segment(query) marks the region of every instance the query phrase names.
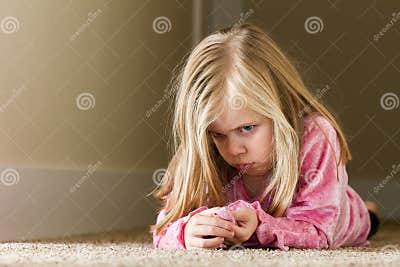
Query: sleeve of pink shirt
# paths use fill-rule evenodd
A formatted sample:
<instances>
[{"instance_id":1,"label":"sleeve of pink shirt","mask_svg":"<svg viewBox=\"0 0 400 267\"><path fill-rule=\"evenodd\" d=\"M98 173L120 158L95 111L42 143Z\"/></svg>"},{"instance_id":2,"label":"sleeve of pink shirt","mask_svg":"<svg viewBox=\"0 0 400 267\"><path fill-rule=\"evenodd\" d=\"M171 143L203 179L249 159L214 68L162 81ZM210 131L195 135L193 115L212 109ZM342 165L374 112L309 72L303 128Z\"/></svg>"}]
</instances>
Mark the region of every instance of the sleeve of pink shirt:
<instances>
[{"instance_id":1,"label":"sleeve of pink shirt","mask_svg":"<svg viewBox=\"0 0 400 267\"><path fill-rule=\"evenodd\" d=\"M190 218L196 214L208 208L206 206L202 206L195 210L190 212L187 216L182 217L168 225L164 232L160 233L157 235L153 231L153 248L165 248L182 249L186 249L184 238L184 233L185 227ZM166 214L163 208L159 213L157 217L157 223L161 222L165 218Z\"/></svg>"},{"instance_id":2,"label":"sleeve of pink shirt","mask_svg":"<svg viewBox=\"0 0 400 267\"><path fill-rule=\"evenodd\" d=\"M340 208L342 202L341 198L345 195L343 191L347 185L347 181L338 180L336 163L339 159L340 151L339 141L335 130L329 122L321 116L316 119L326 134L326 138L321 129L314 123L308 120L308 127L306 127L303 136L303 145L300 156L301 170L297 190L291 206L286 211L283 217L274 217L264 211L257 200L251 204L256 209L259 221L259 225L256 231L256 236L261 245L269 247L276 247L287 251L289 247L300 248L314 248L318 249L330 247L334 238L335 227L337 227ZM333 148L329 145L329 141L332 144Z\"/></svg>"}]
</instances>

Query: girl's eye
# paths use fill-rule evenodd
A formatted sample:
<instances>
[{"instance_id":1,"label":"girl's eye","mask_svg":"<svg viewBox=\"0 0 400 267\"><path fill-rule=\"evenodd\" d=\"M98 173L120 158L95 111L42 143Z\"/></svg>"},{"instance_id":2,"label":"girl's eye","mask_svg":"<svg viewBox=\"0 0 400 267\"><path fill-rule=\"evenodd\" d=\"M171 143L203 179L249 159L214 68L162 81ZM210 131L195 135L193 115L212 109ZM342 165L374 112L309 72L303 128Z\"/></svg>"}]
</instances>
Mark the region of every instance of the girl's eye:
<instances>
[{"instance_id":1,"label":"girl's eye","mask_svg":"<svg viewBox=\"0 0 400 267\"><path fill-rule=\"evenodd\" d=\"M244 133L249 133L258 125L247 125L249 126L244 126L238 129L242 132L243 132L242 129L243 131L244 129ZM219 138L223 136L222 134L216 133L211 132L212 137L217 138Z\"/></svg>"},{"instance_id":2,"label":"girl's eye","mask_svg":"<svg viewBox=\"0 0 400 267\"><path fill-rule=\"evenodd\" d=\"M247 126L243 126L241 129L245 130L245 133L251 132L256 126L257 125L251 125Z\"/></svg>"}]
</instances>

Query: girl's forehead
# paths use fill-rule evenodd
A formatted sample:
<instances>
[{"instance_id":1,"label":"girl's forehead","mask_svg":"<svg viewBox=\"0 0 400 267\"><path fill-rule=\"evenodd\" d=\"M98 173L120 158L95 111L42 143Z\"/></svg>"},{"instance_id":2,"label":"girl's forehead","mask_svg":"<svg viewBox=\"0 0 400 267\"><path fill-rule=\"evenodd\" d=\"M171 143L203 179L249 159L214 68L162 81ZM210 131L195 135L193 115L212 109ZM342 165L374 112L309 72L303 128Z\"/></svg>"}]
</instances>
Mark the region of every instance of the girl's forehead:
<instances>
[{"instance_id":1,"label":"girl's forehead","mask_svg":"<svg viewBox=\"0 0 400 267\"><path fill-rule=\"evenodd\" d=\"M251 110L242 108L238 109L232 108L225 108L215 121L211 123L209 127L208 127L210 131L218 131L222 132L229 131L236 128L241 125L251 123L260 120L260 115L255 112Z\"/></svg>"}]
</instances>

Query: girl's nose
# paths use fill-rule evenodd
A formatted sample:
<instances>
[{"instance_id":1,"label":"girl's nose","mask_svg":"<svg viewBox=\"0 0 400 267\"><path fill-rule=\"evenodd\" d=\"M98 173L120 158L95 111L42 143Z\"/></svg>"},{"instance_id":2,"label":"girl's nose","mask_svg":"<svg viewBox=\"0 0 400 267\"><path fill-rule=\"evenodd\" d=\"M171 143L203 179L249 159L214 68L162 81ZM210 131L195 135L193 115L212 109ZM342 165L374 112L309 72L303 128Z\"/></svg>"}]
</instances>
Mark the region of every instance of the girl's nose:
<instances>
[{"instance_id":1,"label":"girl's nose","mask_svg":"<svg viewBox=\"0 0 400 267\"><path fill-rule=\"evenodd\" d=\"M228 150L230 154L234 156L239 156L237 155L242 154L246 152L246 148L245 147L242 143L236 142L233 140L228 142Z\"/></svg>"}]
</instances>

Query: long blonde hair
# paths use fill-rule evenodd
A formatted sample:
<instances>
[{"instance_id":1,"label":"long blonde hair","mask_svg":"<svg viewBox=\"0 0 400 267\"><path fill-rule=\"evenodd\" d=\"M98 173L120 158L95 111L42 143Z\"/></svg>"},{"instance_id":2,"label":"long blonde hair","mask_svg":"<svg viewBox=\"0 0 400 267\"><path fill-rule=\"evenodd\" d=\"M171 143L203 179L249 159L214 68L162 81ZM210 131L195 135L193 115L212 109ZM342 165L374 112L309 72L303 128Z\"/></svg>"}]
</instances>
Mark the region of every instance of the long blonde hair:
<instances>
[{"instance_id":1,"label":"long blonde hair","mask_svg":"<svg viewBox=\"0 0 400 267\"><path fill-rule=\"evenodd\" d=\"M226 174L230 167L220 156L207 129L210 124L221 114L221 105L229 94L238 96L245 100L248 108L272 120L274 136L273 171L271 182L262 194L261 202L270 192L273 196L268 213L276 217L282 216L291 203L294 195L300 171L299 161L300 141L303 129L303 116L317 112L326 118L336 130L341 146L340 160L336 160L338 166L340 162L345 163L352 158L343 133L332 115L305 86L299 74L288 58L265 32L256 26L247 23L222 29L211 34L196 45L178 72L171 89L174 96L172 124L173 155L160 186L153 195L162 205L166 215L165 219L150 227L150 232L160 233L172 222L206 203L209 207L225 205L226 197L223 193L223 189L229 182Z\"/></svg>"}]
</instances>

